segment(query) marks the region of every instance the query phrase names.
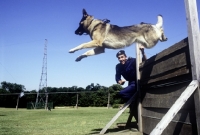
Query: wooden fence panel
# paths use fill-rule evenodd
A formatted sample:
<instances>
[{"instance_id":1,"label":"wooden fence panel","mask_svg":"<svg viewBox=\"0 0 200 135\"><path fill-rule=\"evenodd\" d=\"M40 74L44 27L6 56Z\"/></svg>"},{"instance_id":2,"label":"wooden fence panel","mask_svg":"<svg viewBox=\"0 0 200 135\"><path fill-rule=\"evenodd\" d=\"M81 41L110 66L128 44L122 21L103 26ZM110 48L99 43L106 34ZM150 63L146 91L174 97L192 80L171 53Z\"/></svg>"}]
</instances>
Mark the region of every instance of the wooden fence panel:
<instances>
[{"instance_id":1,"label":"wooden fence panel","mask_svg":"<svg viewBox=\"0 0 200 135\"><path fill-rule=\"evenodd\" d=\"M178 122L174 122L172 121L166 128L163 132L162 135L193 135L197 134L195 127L196 127L196 126L189 124ZM147 135L155 128L157 124L160 120L161 119L155 119L148 117L143 117L143 126L144 124L143 129L143 133ZM148 123L148 126L144 125L146 123Z\"/></svg>"},{"instance_id":2,"label":"wooden fence panel","mask_svg":"<svg viewBox=\"0 0 200 135\"><path fill-rule=\"evenodd\" d=\"M140 72L141 76L140 83L140 88L142 95L142 120L143 130L144 134L149 134L155 127L158 123L171 107L181 94L186 88L192 80L191 66L190 59L188 41L187 37L179 42L150 58L146 61L140 65ZM163 135L171 135L175 134L184 135L193 135L197 134L196 123L195 109L194 102L194 95L192 95L170 123L167 128L163 131Z\"/></svg>"}]
</instances>

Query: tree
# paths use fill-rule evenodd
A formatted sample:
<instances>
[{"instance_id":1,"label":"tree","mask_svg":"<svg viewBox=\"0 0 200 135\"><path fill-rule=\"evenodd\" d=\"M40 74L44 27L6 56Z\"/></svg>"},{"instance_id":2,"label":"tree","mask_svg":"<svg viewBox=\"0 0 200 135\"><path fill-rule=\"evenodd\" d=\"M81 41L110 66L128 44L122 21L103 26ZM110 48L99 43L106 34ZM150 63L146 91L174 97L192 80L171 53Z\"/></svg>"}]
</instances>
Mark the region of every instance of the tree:
<instances>
[{"instance_id":1,"label":"tree","mask_svg":"<svg viewBox=\"0 0 200 135\"><path fill-rule=\"evenodd\" d=\"M108 90L110 93L110 104L118 104L123 103L121 99L122 98L119 98L118 94L121 89L122 91L123 87L121 85L117 84L114 84L108 88Z\"/></svg>"},{"instance_id":2,"label":"tree","mask_svg":"<svg viewBox=\"0 0 200 135\"><path fill-rule=\"evenodd\" d=\"M5 103L7 102L6 98L7 100L7 96L5 95L0 95L0 107L5 107ZM4 94L9 93L9 92L1 88L0 89L0 94Z\"/></svg>"},{"instance_id":3,"label":"tree","mask_svg":"<svg viewBox=\"0 0 200 135\"><path fill-rule=\"evenodd\" d=\"M117 104L122 103L120 98L117 95L122 88L122 86L117 84L115 84L109 87L101 86L101 85L97 83L97 84L92 83L85 88L85 89L81 87L76 86L68 87L58 87L60 88L53 87L49 87L47 88L49 93L52 92L75 92L79 93L79 97L78 95L79 101L79 106L85 106L83 107L92 106L107 106L108 98L108 92L110 92L110 104ZM29 102L35 103L35 100L37 95L37 91L35 90L29 91L25 91L25 87L24 86L19 84L6 82L4 81L5 82L1 82L0 93L0 94L7 93L13 95L1 95L0 98L0 106L3 107L15 107L18 96L18 94L12 94L13 93L19 93L24 92L25 96L21 97L19 107L27 108L26 107L27 103L31 103ZM76 93L59 93L53 94L49 94L49 98L48 101L53 103L54 106L74 106L76 105L77 95ZM40 89L40 93L45 93L44 89ZM40 95L43 96L45 95Z\"/></svg>"},{"instance_id":4,"label":"tree","mask_svg":"<svg viewBox=\"0 0 200 135\"><path fill-rule=\"evenodd\" d=\"M95 91L99 90L102 86L101 85L97 83L95 86L94 83L92 83L86 87L86 90L89 91Z\"/></svg>"},{"instance_id":5,"label":"tree","mask_svg":"<svg viewBox=\"0 0 200 135\"><path fill-rule=\"evenodd\" d=\"M4 81L2 82L1 83L2 89L3 89L10 92L11 93L19 93L24 92L25 88L23 85L14 83L11 83Z\"/></svg>"},{"instance_id":6,"label":"tree","mask_svg":"<svg viewBox=\"0 0 200 135\"><path fill-rule=\"evenodd\" d=\"M0 92L4 92L6 91L8 93L19 93L24 92L25 88L23 85L14 83L11 83L4 81L2 82L1 83L2 91ZM1 105L1 106L8 107L14 107L16 106L16 102L19 95L5 95L7 96L2 96L4 97L0 100L4 100Z\"/></svg>"}]
</instances>

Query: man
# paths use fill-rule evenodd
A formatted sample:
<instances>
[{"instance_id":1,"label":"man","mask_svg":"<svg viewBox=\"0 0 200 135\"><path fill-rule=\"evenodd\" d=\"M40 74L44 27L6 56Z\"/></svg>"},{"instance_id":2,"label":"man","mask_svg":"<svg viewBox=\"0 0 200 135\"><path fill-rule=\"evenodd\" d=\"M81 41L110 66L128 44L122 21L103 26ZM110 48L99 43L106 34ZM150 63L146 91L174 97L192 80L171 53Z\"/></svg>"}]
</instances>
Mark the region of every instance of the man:
<instances>
[{"instance_id":1,"label":"man","mask_svg":"<svg viewBox=\"0 0 200 135\"><path fill-rule=\"evenodd\" d=\"M131 57L127 58L127 57L124 50L120 50L116 55L120 63L116 65L116 73L115 78L117 83L121 85L123 85L127 80L128 82L128 86L120 91L119 94L119 96L125 101L123 102L127 102L133 95L137 93L136 75L136 59ZM145 61L147 59L145 54L144 51L144 47L142 46L140 46L140 49L142 53L142 60ZM133 108L137 108L136 105L137 104L132 104ZM121 77L122 75L125 80L120 79L122 78ZM136 114L135 117L137 117ZM132 109L131 107L130 109Z\"/></svg>"},{"instance_id":2,"label":"man","mask_svg":"<svg viewBox=\"0 0 200 135\"><path fill-rule=\"evenodd\" d=\"M121 90L119 94L125 102L129 100L132 96L132 95L136 93L137 90L136 89L137 84L136 83L136 60L137 59L129 57L128 60L124 50L120 50L116 55L120 63L116 65L116 73L115 77L116 81L118 84L123 85L127 80L128 82L128 86L122 90ZM146 60L146 56L144 52L144 47L141 46L140 49L142 53L142 60L144 61ZM121 75L122 75L125 80L123 80L121 79Z\"/></svg>"}]
</instances>

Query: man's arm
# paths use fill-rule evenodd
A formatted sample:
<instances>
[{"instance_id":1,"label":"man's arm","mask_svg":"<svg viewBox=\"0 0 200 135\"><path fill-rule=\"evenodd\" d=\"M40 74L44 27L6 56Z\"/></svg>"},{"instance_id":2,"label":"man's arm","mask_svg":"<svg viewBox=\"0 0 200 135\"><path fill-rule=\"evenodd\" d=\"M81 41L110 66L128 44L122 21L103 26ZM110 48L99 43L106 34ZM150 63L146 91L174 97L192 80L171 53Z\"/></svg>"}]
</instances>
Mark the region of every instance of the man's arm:
<instances>
[{"instance_id":1,"label":"man's arm","mask_svg":"<svg viewBox=\"0 0 200 135\"><path fill-rule=\"evenodd\" d=\"M125 82L125 80L121 80L121 73L120 75L118 64L116 67L116 73L115 78L117 83L121 85L123 85Z\"/></svg>"}]
</instances>

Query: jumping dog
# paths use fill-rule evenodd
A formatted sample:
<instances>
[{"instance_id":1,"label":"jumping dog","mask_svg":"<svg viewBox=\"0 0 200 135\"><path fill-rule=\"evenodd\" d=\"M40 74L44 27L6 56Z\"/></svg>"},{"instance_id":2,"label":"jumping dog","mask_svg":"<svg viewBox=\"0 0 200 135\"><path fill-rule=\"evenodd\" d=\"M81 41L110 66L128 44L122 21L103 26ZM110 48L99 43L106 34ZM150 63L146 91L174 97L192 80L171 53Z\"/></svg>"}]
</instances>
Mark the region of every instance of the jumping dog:
<instances>
[{"instance_id":1,"label":"jumping dog","mask_svg":"<svg viewBox=\"0 0 200 135\"><path fill-rule=\"evenodd\" d=\"M79 26L75 32L75 34L79 35L83 35L85 33L89 35L91 37L92 41L85 43L82 44L70 50L69 49L69 53L73 53L78 50L86 48L95 48L93 49L88 51L83 54L76 59L76 61L80 61L81 59L85 57L102 53L104 53L105 48L114 49L118 49L122 48L127 47L137 42L141 44L146 48L151 48L155 46L158 42L159 40L162 42L167 40L166 36L165 38L163 27L162 28L163 22L163 17L160 15L158 15L158 20L157 24L153 25L148 23L143 23L143 22L137 25L126 26L124 27L120 27L116 25L109 24L109 20L104 20L94 19L94 17L88 14L84 8L82 12L83 15L81 21L80 20Z\"/></svg>"}]
</instances>

